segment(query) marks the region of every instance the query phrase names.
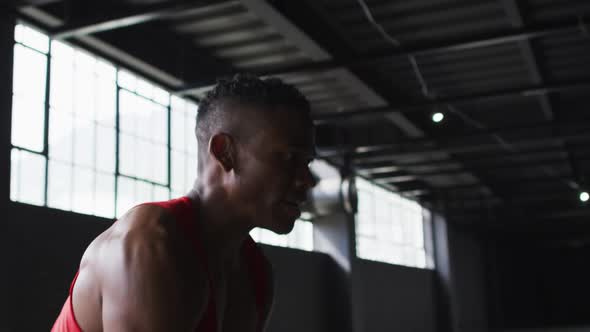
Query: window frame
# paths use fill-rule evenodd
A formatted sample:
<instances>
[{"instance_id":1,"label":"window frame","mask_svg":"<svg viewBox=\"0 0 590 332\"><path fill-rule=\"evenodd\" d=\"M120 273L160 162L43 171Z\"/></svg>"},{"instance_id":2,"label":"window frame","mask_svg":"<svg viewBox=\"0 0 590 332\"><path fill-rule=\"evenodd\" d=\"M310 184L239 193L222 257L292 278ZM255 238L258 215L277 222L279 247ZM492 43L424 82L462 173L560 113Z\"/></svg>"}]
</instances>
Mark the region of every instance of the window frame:
<instances>
[{"instance_id":1,"label":"window frame","mask_svg":"<svg viewBox=\"0 0 590 332\"><path fill-rule=\"evenodd\" d=\"M38 205L43 207L61 209L49 206L49 185L50 163L60 161L50 157L49 149L50 137L51 92L52 76L52 61L54 56L52 50L54 42L59 42L82 52L88 53L91 57L104 62L113 67L115 72L113 87L115 100L114 111L114 167L112 172L97 171L95 165L91 170L96 174L106 174L114 176L112 217L104 217L96 215L94 211L88 211L87 213L77 212L71 207L65 211L98 216L97 217L115 220L118 216L117 212L120 204L119 195L119 178L125 178L135 181L140 181L150 185L165 188L168 193L168 199L173 196L172 179L172 139L171 135L172 125L172 99L176 97L182 100L196 105L198 110L198 102L192 99L174 95L173 91L169 91L166 87L148 78L142 73L138 73L116 61L101 54L97 54L76 43L66 42L50 38L48 33L34 24L20 19L14 26L13 41L13 54L16 44L33 51L45 57L45 84L43 106L44 120L42 137L43 143L41 152L17 145L10 139L10 150L24 151L40 156L44 159L43 199L43 204ZM126 91L165 108L166 128L166 153L165 157L167 170L165 175L166 183L161 183L131 175L123 174L120 169L121 143L121 91ZM167 93L167 106L154 99L130 90L119 83L119 76L121 71L127 72L139 79ZM17 40L17 32L20 27L38 32L47 38L47 54L29 45L24 40ZM76 165L74 160L67 163L62 162L73 169ZM17 196L13 201L11 194L11 201L26 204L37 205L19 201ZM94 135L93 140L95 150L98 135ZM13 100L16 93L11 86ZM91 190L96 190L96 182ZM183 151L184 156L188 153Z\"/></svg>"},{"instance_id":2,"label":"window frame","mask_svg":"<svg viewBox=\"0 0 590 332\"><path fill-rule=\"evenodd\" d=\"M418 203L389 190L361 176L357 175L354 181L363 181L367 183L355 186L359 192L359 206L370 207L371 211L366 212L361 216L362 211L358 210L354 217L355 248L354 252L357 259L369 260L389 264L405 266L415 268L431 270L435 268L434 264L432 247L431 220L426 217L430 215L429 211ZM416 212L410 211L406 205L411 202L416 204L420 207L422 247L411 245L415 241L407 240L398 241L391 239L384 240L377 238L378 209L377 204L387 204L389 212L389 219L398 218L407 214ZM361 257L359 242L362 242L376 248L385 245L391 246L396 250L407 247L424 255L424 265L404 263L402 258L397 262L387 261L376 256L372 253L368 255L365 252ZM361 196L370 196L370 202L365 202L361 203ZM369 186L369 192L360 193L363 189L358 189L359 187L364 188L365 184ZM365 233L367 227L372 228L372 235ZM370 226L364 218L370 215ZM404 256L403 251L400 251L399 256ZM403 226L400 222L400 227L403 233ZM396 199L396 203L391 201ZM387 203L378 201L388 201ZM395 203L395 207L390 205ZM363 232L358 230L363 228ZM416 258L413 263L417 263ZM389 196L383 196L384 193Z\"/></svg>"},{"instance_id":3,"label":"window frame","mask_svg":"<svg viewBox=\"0 0 590 332\"><path fill-rule=\"evenodd\" d=\"M138 181L147 185L156 186L167 189L169 200L180 188L173 187L173 153L184 156L185 182L195 180L186 178L189 174L186 169L188 162L187 158L194 158L194 154L186 149L186 139L184 150L173 146L172 127L174 104L173 99L177 98L183 102L183 117L187 118L192 110L191 103L195 106L198 113L198 102L192 99L176 95L161 85L148 78L142 73L138 73L114 60L101 54L97 54L74 42L69 42L53 39L42 29L28 22L20 20L15 24L13 50L15 45L19 45L43 55L45 59L45 87L43 104L43 151L36 151L13 144L11 138L10 145L10 150L25 151L41 157L44 163L43 192L43 204L35 204L20 201L11 197L11 201L67 211L115 220L119 217L119 206L122 202L120 195L121 179L132 182L136 187ZM74 52L83 52L96 60L104 62L114 68L114 79L112 88L114 92L114 121L112 129L114 130L114 165L112 170L106 171L99 171L96 167L96 156L92 168L76 164L75 156L68 161L52 158L50 151L51 122L50 117L56 108L52 101L52 62L55 56L52 49L56 41L72 48ZM167 168L165 184L135 175L121 173L121 145L122 135L128 135L121 130L122 98L124 92L166 108L166 164ZM113 177L114 181L112 194L113 198L111 217L105 217L97 214L96 210L84 212L75 209L73 201L68 202L69 207L62 208L50 205L51 200L49 196L50 178L52 163L58 163L66 167L73 177L76 168L92 171L94 178L92 192L96 193L97 181L97 174L105 174ZM167 95L167 101L164 105L153 97L148 97L120 82L121 73L130 74L137 80L148 84L155 88L165 91ZM38 50L21 41L17 41L16 34L19 27L31 29L47 38L47 53ZM303 239L307 244L300 248L293 243L301 242L285 236L286 245L268 243L268 245L277 245L302 250L313 251L313 223L308 220L298 220L297 223L310 223L305 227L311 229L311 239ZM93 154L97 154L96 148L98 135L93 134ZM70 196L75 195L74 183L70 182L68 191ZM75 132L75 109L68 116L73 116L72 131ZM93 121L94 131L99 124L95 118ZM96 204L97 197L93 195L93 204ZM74 74L78 70L72 62ZM14 97L14 88L11 93ZM20 165L17 170L20 174Z\"/></svg>"}]
</instances>

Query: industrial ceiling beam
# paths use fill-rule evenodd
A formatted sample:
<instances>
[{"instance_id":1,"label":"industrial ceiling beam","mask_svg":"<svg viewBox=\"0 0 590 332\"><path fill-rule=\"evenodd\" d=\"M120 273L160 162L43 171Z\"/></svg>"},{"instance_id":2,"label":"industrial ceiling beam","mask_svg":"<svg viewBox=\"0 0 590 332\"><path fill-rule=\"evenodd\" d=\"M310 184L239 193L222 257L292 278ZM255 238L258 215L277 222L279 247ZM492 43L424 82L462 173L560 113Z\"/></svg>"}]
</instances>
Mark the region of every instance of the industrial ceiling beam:
<instances>
[{"instance_id":1,"label":"industrial ceiling beam","mask_svg":"<svg viewBox=\"0 0 590 332\"><path fill-rule=\"evenodd\" d=\"M385 175L378 176L374 176L373 175L372 180L379 183L396 184L404 182L408 182L415 181L419 179L419 176L411 175L410 174L400 175L399 174L389 175L385 174Z\"/></svg>"},{"instance_id":2,"label":"industrial ceiling beam","mask_svg":"<svg viewBox=\"0 0 590 332\"><path fill-rule=\"evenodd\" d=\"M581 141L590 139L590 123L576 123L570 122L559 124L551 124L491 131L484 131L476 134L433 139L411 139L389 144L379 144L352 146L347 146L331 149L319 147L320 156L327 158L344 155L351 156L357 158L365 156L370 158L375 154L381 155L386 154L392 156L403 154L430 153L439 152L443 151L449 153L463 153L489 151L503 148L499 143L471 143L479 138L484 138L488 135L495 134L500 134L504 135L518 131L519 137L509 139L510 144L514 144L516 149L518 145L525 149L535 145L556 143L556 140L562 140ZM523 133L527 129L539 129L552 130L551 136L531 137L523 137ZM575 130L583 131L579 133Z\"/></svg>"},{"instance_id":3,"label":"industrial ceiling beam","mask_svg":"<svg viewBox=\"0 0 590 332\"><path fill-rule=\"evenodd\" d=\"M72 45L86 50L108 61L121 68L125 68L133 73L146 78L154 82L168 90L172 90L183 82L166 69L159 68L145 61L145 54L130 54L129 52L104 41L103 38L99 39L93 36L81 36L81 37L67 41ZM58 26L64 23L60 18L43 10L33 7L26 7L19 11L15 11L15 15L25 24L32 26L46 33L54 26ZM152 42L150 39L145 42Z\"/></svg>"},{"instance_id":4,"label":"industrial ceiling beam","mask_svg":"<svg viewBox=\"0 0 590 332\"><path fill-rule=\"evenodd\" d=\"M357 156L351 160L355 169L368 169L395 166L399 169L403 169L411 167L459 167L457 161L447 158L433 158L429 155L424 156L417 161L404 162L402 158L409 157L415 158L417 154L409 153L401 153L390 155L385 154L374 156ZM562 146L556 145L550 146L526 146L520 147L518 151L511 151L507 150L497 151L492 151L472 157L466 156L462 156L462 161L472 164L497 164L505 162L511 162L512 158L534 157L545 154L565 153ZM590 144L582 142L576 143L569 143L570 149L578 149L586 151L590 148Z\"/></svg>"},{"instance_id":5,"label":"industrial ceiling beam","mask_svg":"<svg viewBox=\"0 0 590 332\"><path fill-rule=\"evenodd\" d=\"M531 38L546 37L578 30L579 28L577 21L562 23L551 26L533 29L520 29L510 32L497 34L491 37L487 37L472 38L455 42L430 45L408 46L402 50L380 54L375 54L364 56L359 56L352 58L318 61L301 65L293 65L270 69L266 68L252 69L253 73L263 76L272 76L300 72L312 72L330 70L341 68L352 68L361 67L381 62L385 62L395 57L402 57L427 55L441 53L457 51L462 51L479 48L517 42L523 40L527 40ZM198 81L196 84L188 84L176 91L176 93L183 94L207 86ZM210 82L209 86L216 82Z\"/></svg>"},{"instance_id":6,"label":"industrial ceiling beam","mask_svg":"<svg viewBox=\"0 0 590 332\"><path fill-rule=\"evenodd\" d=\"M44 5L56 2L61 0L8 0L8 3L3 5L14 7L39 6Z\"/></svg>"},{"instance_id":7,"label":"industrial ceiling beam","mask_svg":"<svg viewBox=\"0 0 590 332\"><path fill-rule=\"evenodd\" d=\"M414 125L405 120L405 117L401 114L391 113L384 116L384 119L392 120L399 128L411 137L421 137L427 135L421 132L421 130ZM394 104L399 99L392 95L390 89L380 84L375 84L373 78L368 75L360 74L357 70L357 73L367 82L373 82L372 86L378 94L383 95L388 105ZM407 185L412 185L413 177L401 176L400 177L390 178L389 183L384 185L386 187L395 191L400 190L400 185L402 189L409 187ZM308 27L308 33L317 37L317 29L311 28L308 20L309 14L300 17L306 24L303 24ZM351 53L341 49L345 49L344 44L341 43L335 48L342 50L336 54L349 54ZM334 43L332 37L330 42L324 41L324 43L330 44L333 46L339 42ZM374 107L380 104L384 105L386 103L371 103ZM325 29L325 23L321 22L319 26ZM297 12L297 9L293 10L284 10L287 12ZM416 195L418 191L412 191L411 194ZM348 70L353 70L356 68L345 68ZM408 127L413 128L412 130L407 130ZM322 10L316 10L314 11L323 12ZM331 17L327 24L332 21ZM323 40L320 36L319 40ZM391 184L395 181L395 185Z\"/></svg>"},{"instance_id":8,"label":"industrial ceiling beam","mask_svg":"<svg viewBox=\"0 0 590 332\"><path fill-rule=\"evenodd\" d=\"M189 39L184 36L170 37L171 32L165 25L154 22L159 24L151 24L145 25L140 29L125 29L113 31L103 31L99 39L92 35L78 35L67 42L87 49L100 56L118 65L129 69L160 84L171 91L183 84L183 80L194 81L201 79L209 80L223 73L228 73L233 71L232 65L211 56L206 52L192 44ZM19 18L40 28L44 31L51 31L53 27L63 27L66 23L53 14L32 7L19 13ZM200 0L197 4L193 3L191 7L200 8L199 4L203 4L211 0ZM194 62L195 57L199 59L198 65ZM153 9L156 5L149 5Z\"/></svg>"},{"instance_id":9,"label":"industrial ceiling beam","mask_svg":"<svg viewBox=\"0 0 590 332\"><path fill-rule=\"evenodd\" d=\"M532 42L529 38L518 42L518 45L524 60L526 68L528 69L531 80L534 84L538 84L543 85L545 82L538 60L533 48ZM513 27L521 29L525 27L526 24L524 15L521 8L516 0L502 0L502 3L509 17L511 23ZM555 117L555 112L548 94L543 94L538 96L539 105L545 119L552 121ZM575 181L569 181L569 185L573 187L579 187L579 182Z\"/></svg>"},{"instance_id":10,"label":"industrial ceiling beam","mask_svg":"<svg viewBox=\"0 0 590 332\"><path fill-rule=\"evenodd\" d=\"M519 195L512 195L506 192L503 196L507 204L524 204L534 202L557 200L557 201L565 199L570 202L576 199L574 193L569 189L566 191L539 191L528 193L522 193ZM488 203L497 204L501 202L495 196L474 196L472 195L468 196L462 195L455 197L445 196L443 199L448 206L455 207L461 207L465 202L465 205L471 205L479 203Z\"/></svg>"},{"instance_id":11,"label":"industrial ceiling beam","mask_svg":"<svg viewBox=\"0 0 590 332\"><path fill-rule=\"evenodd\" d=\"M100 39L109 44L149 63L173 75L183 81L199 79L205 77L210 78L229 73L233 70L232 64L224 60L210 55L208 51L201 48L191 42L191 36L178 35L170 39L170 35L174 33L164 22L154 22L154 24L145 25L138 29L126 29L105 32L100 35Z\"/></svg>"},{"instance_id":12,"label":"industrial ceiling beam","mask_svg":"<svg viewBox=\"0 0 590 332\"><path fill-rule=\"evenodd\" d=\"M565 158L569 152L570 154L579 151L590 151L590 144L568 144L568 151L564 151L563 146L553 146L528 149L521 149L517 151L503 151L499 154L491 154L486 156L470 157L462 157L461 161L475 167L494 167L519 163L512 158L536 158L551 155L545 159L554 158L556 154ZM407 170L411 171L412 168L433 167L445 169L451 168L456 169L460 167L459 163L455 160L444 158L423 161L409 162L400 161L394 156L380 156L353 160L353 168L363 174L369 175L375 173L390 172L403 170Z\"/></svg>"},{"instance_id":13,"label":"industrial ceiling beam","mask_svg":"<svg viewBox=\"0 0 590 332\"><path fill-rule=\"evenodd\" d=\"M213 4L216 2L210 0L201 0L197 1L176 1L152 4L143 6L137 6L122 12L110 11L105 15L101 15L79 21L74 17L73 21L51 31L50 36L55 39L65 39L104 32L146 23L165 18L182 12L188 10Z\"/></svg>"},{"instance_id":14,"label":"industrial ceiling beam","mask_svg":"<svg viewBox=\"0 0 590 332\"><path fill-rule=\"evenodd\" d=\"M385 106L366 108L341 112L326 113L314 116L314 123L319 124L340 121L344 121L356 117L380 116L395 113L407 113L424 112L436 106L445 106L449 104L457 105L471 103L482 103L501 99L519 97L537 97L537 96L566 91L583 90L590 90L590 81L581 80L556 84L536 85L525 87L512 88L460 96L451 96L438 98L431 100L403 105L391 106Z\"/></svg>"},{"instance_id":15,"label":"industrial ceiling beam","mask_svg":"<svg viewBox=\"0 0 590 332\"><path fill-rule=\"evenodd\" d=\"M503 186L520 185L524 185L532 183L536 184L545 182L558 181L569 181L573 180L573 175L560 175L552 176L544 175L539 177L529 178L511 178L499 180L495 179L487 179L486 184L480 181L468 184L453 186L449 186L437 187L437 189L450 190L472 188L486 188L491 189L492 187L495 192L503 197L502 193L504 193ZM375 179L375 181L379 181L380 183L391 184L395 185L400 182L423 180L426 176L423 178L417 175L406 175L407 179L406 179L401 176L387 177ZM475 169L469 169L465 171L465 173L474 174L482 174Z\"/></svg>"},{"instance_id":16,"label":"industrial ceiling beam","mask_svg":"<svg viewBox=\"0 0 590 332\"><path fill-rule=\"evenodd\" d=\"M574 176L573 182L574 186L578 189L587 185L585 180L585 176L578 166L579 162L587 161L587 158L575 158L573 148L566 142L564 142L564 148L568 156L567 160L569 164L571 171Z\"/></svg>"},{"instance_id":17,"label":"industrial ceiling beam","mask_svg":"<svg viewBox=\"0 0 590 332\"><path fill-rule=\"evenodd\" d=\"M443 168L454 167L458 167L457 161L446 158L422 161L410 162L403 162L398 160L393 156L384 155L380 156L353 160L353 166L355 169L369 173L374 169L378 171L383 168L386 171L393 171L413 167L438 167ZM529 157L546 154L564 153L563 148L559 146L545 147L521 150L519 151L504 151L500 154L493 154L489 156L472 158L462 158L462 161L471 164L481 165L496 164L510 162L510 158L526 156Z\"/></svg>"},{"instance_id":18,"label":"industrial ceiling beam","mask_svg":"<svg viewBox=\"0 0 590 332\"><path fill-rule=\"evenodd\" d=\"M459 154L466 153L475 153L495 151L506 149L502 145L495 143L477 144L472 145L468 144L451 146L439 145L439 147L421 147L401 146L393 144L389 145L374 146L368 147L363 147L363 151L357 152L344 152L339 154L350 155L353 157L372 156L376 154L380 155L383 154L394 156L429 154L440 152L441 150L447 153ZM585 141L590 139L590 130L589 132L576 134L562 134L547 138L531 138L511 140L510 144L517 149L525 148L533 146L540 146L554 144L562 140L581 141Z\"/></svg>"},{"instance_id":19,"label":"industrial ceiling beam","mask_svg":"<svg viewBox=\"0 0 590 332\"><path fill-rule=\"evenodd\" d=\"M535 217L541 220L550 220L567 218L576 217L586 217L590 216L590 206L577 207L579 208L562 210L554 211L556 210L544 209L546 210L539 213L535 214ZM546 205L538 207L546 207Z\"/></svg>"},{"instance_id":20,"label":"industrial ceiling beam","mask_svg":"<svg viewBox=\"0 0 590 332\"><path fill-rule=\"evenodd\" d=\"M491 167L473 167L449 170L438 170L427 172L412 172L412 168L408 168L406 176L411 176L418 179L428 177L438 176L457 175L466 174L476 172L477 174L505 170L512 170L521 168L542 167L547 165L568 164L568 158L563 157L561 158L555 158L539 159L521 162L508 163ZM371 177L377 179L387 177L390 172L373 172ZM582 159L578 159L578 161L590 161L590 157ZM466 163L463 159L462 163Z\"/></svg>"},{"instance_id":21,"label":"industrial ceiling beam","mask_svg":"<svg viewBox=\"0 0 590 332\"><path fill-rule=\"evenodd\" d=\"M524 39L519 41L518 40L518 45L529 73L532 83L541 85L544 84L544 81L540 66L538 62L530 39ZM502 4L509 18L510 23L514 28L521 29L525 28L525 21L523 13L516 0L501 0ZM552 120L554 118L554 114L551 103L547 95L539 95L539 100L540 106L545 118L548 120Z\"/></svg>"},{"instance_id":22,"label":"industrial ceiling beam","mask_svg":"<svg viewBox=\"0 0 590 332\"><path fill-rule=\"evenodd\" d=\"M523 178L498 181L494 181L494 186L502 191L503 191L509 188L516 188L520 186L527 185L543 185L551 183L552 184L566 180L571 180L573 176L569 175L562 175L550 177L543 175L545 176ZM437 189L442 190L448 190L453 191L453 190L476 189L481 188L486 185L479 183L471 183L469 184L456 185L437 187Z\"/></svg>"}]
</instances>

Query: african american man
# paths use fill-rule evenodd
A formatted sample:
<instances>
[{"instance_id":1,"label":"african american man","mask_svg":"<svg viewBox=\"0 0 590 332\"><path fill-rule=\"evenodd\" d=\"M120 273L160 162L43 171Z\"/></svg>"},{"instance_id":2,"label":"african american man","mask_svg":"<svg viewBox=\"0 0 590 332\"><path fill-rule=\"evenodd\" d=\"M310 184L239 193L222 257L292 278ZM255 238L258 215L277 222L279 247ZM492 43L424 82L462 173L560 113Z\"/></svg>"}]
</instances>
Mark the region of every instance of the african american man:
<instances>
[{"instance_id":1,"label":"african american man","mask_svg":"<svg viewBox=\"0 0 590 332\"><path fill-rule=\"evenodd\" d=\"M238 75L230 80L220 81L200 103L197 118L196 135L199 153L198 176L191 191L184 196L170 201L145 203L132 208L90 244L84 253L66 301L52 331L57 332L86 331L126 332L133 331L262 331L269 317L273 301L273 277L270 263L248 234L254 227L261 227L282 235L289 233L300 214L300 208L314 182L308 166L315 154L315 138L309 103L297 89L277 79L261 79L246 75Z\"/></svg>"}]
</instances>

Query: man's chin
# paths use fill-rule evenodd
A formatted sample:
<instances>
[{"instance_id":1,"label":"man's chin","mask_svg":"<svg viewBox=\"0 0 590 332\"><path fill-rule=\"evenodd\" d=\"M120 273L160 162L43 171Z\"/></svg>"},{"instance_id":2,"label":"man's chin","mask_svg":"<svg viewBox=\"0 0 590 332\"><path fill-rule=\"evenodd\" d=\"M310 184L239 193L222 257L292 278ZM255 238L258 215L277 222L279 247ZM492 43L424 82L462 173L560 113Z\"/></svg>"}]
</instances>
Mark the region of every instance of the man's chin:
<instances>
[{"instance_id":1,"label":"man's chin","mask_svg":"<svg viewBox=\"0 0 590 332\"><path fill-rule=\"evenodd\" d=\"M293 226L292 226L287 229L288 228L283 228L274 230L272 231L279 235L286 235L290 233L293 229Z\"/></svg>"},{"instance_id":2,"label":"man's chin","mask_svg":"<svg viewBox=\"0 0 590 332\"><path fill-rule=\"evenodd\" d=\"M284 220L276 220L269 225L268 229L279 235L285 235L289 233L293 230L294 226L295 220L286 220L282 219Z\"/></svg>"}]
</instances>

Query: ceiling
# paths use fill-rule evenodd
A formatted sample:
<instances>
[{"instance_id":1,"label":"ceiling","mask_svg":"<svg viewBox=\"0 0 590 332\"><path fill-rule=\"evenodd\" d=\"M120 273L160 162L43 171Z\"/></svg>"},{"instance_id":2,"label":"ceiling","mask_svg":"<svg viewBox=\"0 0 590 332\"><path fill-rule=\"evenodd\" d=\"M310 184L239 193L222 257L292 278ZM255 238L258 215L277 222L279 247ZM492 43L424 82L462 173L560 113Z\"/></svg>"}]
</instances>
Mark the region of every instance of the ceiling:
<instances>
[{"instance_id":1,"label":"ceiling","mask_svg":"<svg viewBox=\"0 0 590 332\"><path fill-rule=\"evenodd\" d=\"M126 0L77 3L73 1L12 1L19 17L42 28L53 36L85 47L154 80L177 93L197 99L220 77L246 71L264 76L278 76L298 87L310 99L318 129L318 149L321 156L334 164L445 213L450 221L475 225L529 225L584 224L590 215L590 205L579 202L578 194L590 185L590 112L586 107L590 90L590 1L508 0L482 1L440 0L392 1L383 0L221 1ZM433 112L443 112L446 120L436 124L430 119Z\"/></svg>"}]
</instances>

